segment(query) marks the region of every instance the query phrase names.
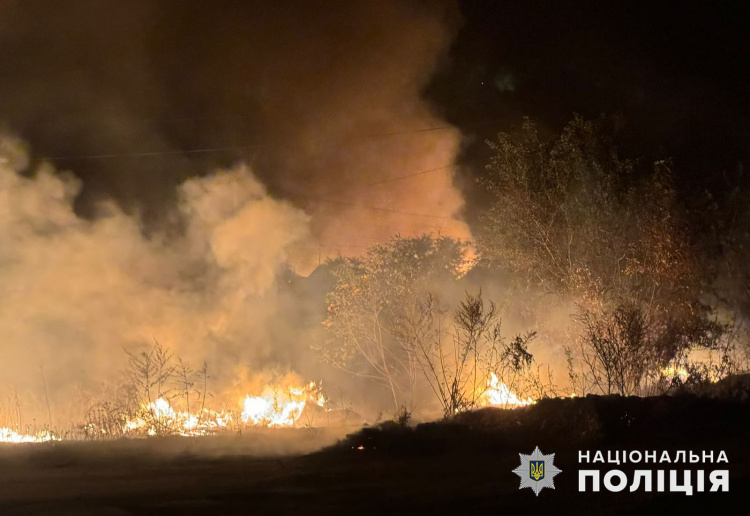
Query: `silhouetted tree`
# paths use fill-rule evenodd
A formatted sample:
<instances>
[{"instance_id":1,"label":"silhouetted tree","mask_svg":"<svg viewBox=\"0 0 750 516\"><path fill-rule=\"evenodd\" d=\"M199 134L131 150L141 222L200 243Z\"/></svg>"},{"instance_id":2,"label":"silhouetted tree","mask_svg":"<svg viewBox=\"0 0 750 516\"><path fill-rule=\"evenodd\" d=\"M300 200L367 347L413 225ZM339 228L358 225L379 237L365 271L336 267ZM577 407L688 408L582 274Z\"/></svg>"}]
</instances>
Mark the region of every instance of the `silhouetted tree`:
<instances>
[{"instance_id":1,"label":"silhouetted tree","mask_svg":"<svg viewBox=\"0 0 750 516\"><path fill-rule=\"evenodd\" d=\"M529 367L533 357L528 351L528 344L534 337L533 332L524 336L518 335L509 344L501 337L500 322L496 305L492 302L486 306L480 292L476 297L467 292L464 299L455 310L452 327L449 329L443 320L444 311L440 309L432 295L426 295L424 301L411 307L393 333L416 362L423 377L440 403L446 417L478 406L491 383L493 373L507 384L514 385L514 377Z\"/></svg>"},{"instance_id":2,"label":"silhouetted tree","mask_svg":"<svg viewBox=\"0 0 750 516\"><path fill-rule=\"evenodd\" d=\"M403 406L411 408L416 380L419 369L415 357L394 334L404 319L409 317L425 294L444 287L447 282L455 281L467 265L464 245L450 238L423 236L414 238L396 237L386 244L374 246L361 258L341 258L331 263L336 281L335 289L328 296L328 311L325 323L328 335L327 343L316 348L322 358L334 366L352 374L376 381L386 386L390 391L396 411Z\"/></svg>"},{"instance_id":3,"label":"silhouetted tree","mask_svg":"<svg viewBox=\"0 0 750 516\"><path fill-rule=\"evenodd\" d=\"M604 378L603 390L632 391L631 375L647 377L618 367L618 372L630 380L617 379L616 386L609 385L608 345L614 346L618 358L624 351L636 361L635 347L649 347L651 373L665 368L691 348L709 345L714 336L709 308L699 299L711 277L699 262L696 246L691 242L682 207L677 201L669 161L656 162L648 172L635 162L619 158L604 119L589 121L577 116L557 136L542 138L533 122L526 120L520 133L513 135L501 133L490 145L494 153L483 183L496 199L484 215L482 227L478 233L478 248L482 261L491 268L505 272L523 287L532 287L577 302L587 356L598 357L596 378ZM637 321L644 335L626 335ZM603 340L603 333L613 334Z\"/></svg>"}]
</instances>

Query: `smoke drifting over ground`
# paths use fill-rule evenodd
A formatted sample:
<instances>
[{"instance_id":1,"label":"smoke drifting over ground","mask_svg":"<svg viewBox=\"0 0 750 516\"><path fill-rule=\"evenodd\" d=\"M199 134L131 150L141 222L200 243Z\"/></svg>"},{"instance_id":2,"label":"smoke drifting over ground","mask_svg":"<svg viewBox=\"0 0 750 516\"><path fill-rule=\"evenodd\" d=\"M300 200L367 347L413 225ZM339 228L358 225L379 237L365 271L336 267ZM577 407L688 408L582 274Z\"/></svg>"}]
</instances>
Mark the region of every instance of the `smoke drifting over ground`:
<instances>
[{"instance_id":1,"label":"smoke drifting over ground","mask_svg":"<svg viewBox=\"0 0 750 516\"><path fill-rule=\"evenodd\" d=\"M0 226L0 350L2 385L42 398L40 367L58 409L74 385L89 390L98 380L111 379L125 358L121 348L137 349L156 340L195 363L205 360L225 378L249 378L244 366L256 372L277 364L308 342L292 343L294 330L279 329L278 271L285 265L306 274L327 257L355 254L398 233L407 236L428 232L470 239L468 227L459 219L464 199L453 183L454 161L460 146L460 133L440 119L420 94L457 29L457 7L449 3L399 2L250 2L82 1L60 9L55 2L41 1L0 3L0 69L0 119L13 136L2 139Z\"/></svg>"},{"instance_id":2,"label":"smoke drifting over ground","mask_svg":"<svg viewBox=\"0 0 750 516\"><path fill-rule=\"evenodd\" d=\"M233 376L237 367L253 365L260 370L277 345L268 336L267 320L278 308L273 287L289 246L307 234L309 217L285 201L274 200L245 166L186 181L178 189L178 207L186 228L182 237L144 236L138 221L110 202L99 205L99 214L93 221L76 216L72 207L81 182L68 174L58 174L46 164L28 178L17 173L27 162L19 142L6 137L1 143L0 186L0 350L4 366L0 372L2 384L40 395L40 366L56 404L79 401L70 395L72 386L91 390L98 381L113 380L124 364L123 348L135 350L155 339L196 363L207 359L215 370Z\"/></svg>"},{"instance_id":3,"label":"smoke drifting over ground","mask_svg":"<svg viewBox=\"0 0 750 516\"><path fill-rule=\"evenodd\" d=\"M148 230L173 222L178 186L187 178L245 161L276 196L286 198L312 215L311 238L294 249L292 260L297 270L308 271L323 257L355 253L398 232L407 235L430 232L469 238L467 225L457 220L464 201L453 185L453 162L460 145L459 133L439 118L420 94L456 29L456 7L446 3L402 2L336 2L317 5L306 2L191 2L187 3L84 1L60 11L51 1L5 2L0 9L0 41L6 50L0 60L0 68L13 71L0 80L0 114L13 131L31 142L35 157L71 158L56 161L84 181L75 205L77 213L95 218L97 201L112 197L126 212L139 215Z\"/></svg>"}]
</instances>

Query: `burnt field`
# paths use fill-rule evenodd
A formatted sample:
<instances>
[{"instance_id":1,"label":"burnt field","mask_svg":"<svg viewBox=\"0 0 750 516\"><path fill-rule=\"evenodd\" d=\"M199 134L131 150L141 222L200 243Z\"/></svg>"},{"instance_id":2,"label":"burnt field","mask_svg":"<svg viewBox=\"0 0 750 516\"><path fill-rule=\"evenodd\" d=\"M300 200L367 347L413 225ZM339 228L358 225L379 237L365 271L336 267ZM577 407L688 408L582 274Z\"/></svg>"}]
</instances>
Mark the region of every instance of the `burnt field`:
<instances>
[{"instance_id":1,"label":"burnt field","mask_svg":"<svg viewBox=\"0 0 750 516\"><path fill-rule=\"evenodd\" d=\"M125 515L130 514L186 515L225 514L374 514L387 513L454 514L540 512L590 514L635 512L720 514L743 502L750 479L748 434L750 415L746 381L725 381L707 396L681 395L646 398L612 396L543 400L531 407L508 410L489 408L462 414L452 419L408 427L392 422L365 428L341 438L343 434L321 429L267 429L236 437L125 440L103 443L71 442L5 446L0 452L0 513L4 515L51 514ZM697 493L689 497L681 493L577 492L578 450L661 450L726 451L729 459L730 487L729 493ZM518 490L519 478L511 472L519 463L518 452L529 454L536 445L546 454L555 453L555 465L563 471L555 477L555 490L543 489L537 498L530 489ZM632 478L633 464L602 465L601 470L622 469ZM682 469L693 466L659 464L646 466L655 469ZM704 470L721 469L727 465L706 464Z\"/></svg>"}]
</instances>

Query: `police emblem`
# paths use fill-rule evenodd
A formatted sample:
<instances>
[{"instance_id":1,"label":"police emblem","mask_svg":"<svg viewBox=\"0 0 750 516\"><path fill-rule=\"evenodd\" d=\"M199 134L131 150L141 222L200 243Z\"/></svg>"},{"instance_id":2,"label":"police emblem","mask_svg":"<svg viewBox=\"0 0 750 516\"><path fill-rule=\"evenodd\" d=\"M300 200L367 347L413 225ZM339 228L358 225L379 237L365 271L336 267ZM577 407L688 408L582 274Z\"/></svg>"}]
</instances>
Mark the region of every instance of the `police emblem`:
<instances>
[{"instance_id":1,"label":"police emblem","mask_svg":"<svg viewBox=\"0 0 750 516\"><path fill-rule=\"evenodd\" d=\"M534 451L529 455L519 454L522 464L512 471L520 477L521 481L519 489L526 487L531 488L537 496L542 489L546 487L554 489L554 483L553 478L562 471L553 465L555 454L543 455L537 446Z\"/></svg>"}]
</instances>

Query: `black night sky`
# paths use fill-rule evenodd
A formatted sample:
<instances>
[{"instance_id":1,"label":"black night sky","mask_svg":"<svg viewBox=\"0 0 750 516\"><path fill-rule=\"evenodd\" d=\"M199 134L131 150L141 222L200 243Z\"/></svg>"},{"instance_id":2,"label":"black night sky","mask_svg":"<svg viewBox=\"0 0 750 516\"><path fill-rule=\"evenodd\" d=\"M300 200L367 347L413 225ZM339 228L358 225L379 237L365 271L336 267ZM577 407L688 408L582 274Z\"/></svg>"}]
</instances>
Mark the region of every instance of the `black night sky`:
<instances>
[{"instance_id":1,"label":"black night sky","mask_svg":"<svg viewBox=\"0 0 750 516\"><path fill-rule=\"evenodd\" d=\"M733 171L749 157L750 129L748 94L750 88L748 6L730 2L521 2L462 2L464 25L452 48L448 65L436 76L427 92L449 120L476 137L464 152L468 159L483 152L483 141L499 129L506 129L518 124L522 116L531 116L556 131L576 112L589 118L602 114L623 116L630 146L622 150L626 156L643 159L673 158L687 188L723 188L723 172Z\"/></svg>"}]
</instances>

